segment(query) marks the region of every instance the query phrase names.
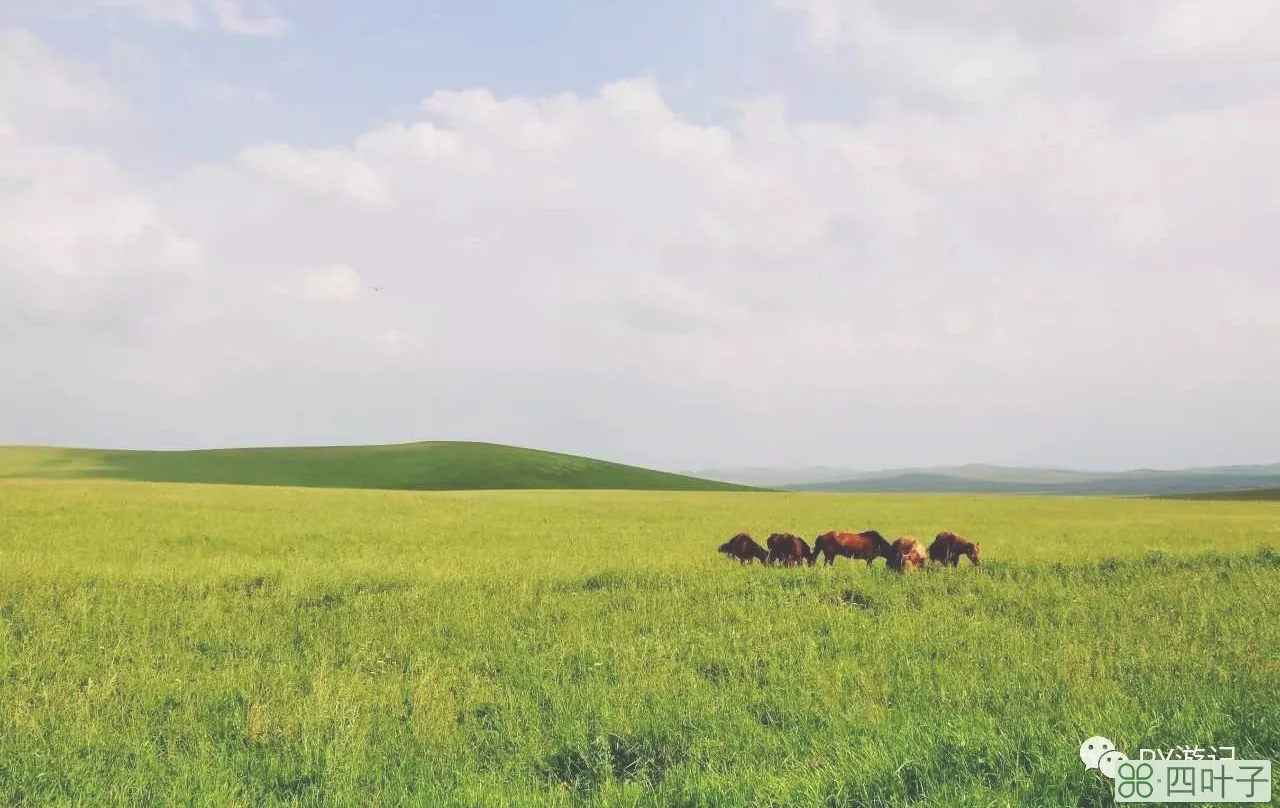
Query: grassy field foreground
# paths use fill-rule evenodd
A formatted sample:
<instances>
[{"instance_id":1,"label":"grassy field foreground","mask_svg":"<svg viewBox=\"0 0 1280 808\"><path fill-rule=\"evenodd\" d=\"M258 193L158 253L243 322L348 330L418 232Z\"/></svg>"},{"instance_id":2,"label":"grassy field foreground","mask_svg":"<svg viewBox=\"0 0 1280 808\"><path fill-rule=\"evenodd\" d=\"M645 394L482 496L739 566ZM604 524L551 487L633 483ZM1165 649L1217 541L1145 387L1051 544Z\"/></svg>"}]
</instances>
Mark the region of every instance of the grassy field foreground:
<instances>
[{"instance_id":1,"label":"grassy field foreground","mask_svg":"<svg viewBox=\"0 0 1280 808\"><path fill-rule=\"evenodd\" d=\"M1280 552L1280 507L1280 503L787 494L562 492L418 493L216 487L73 481L0 481L0 803L44 805L809 806L1099 806L1112 804L1108 785L1078 760L1080 740L1101 733L1127 751L1178 744L1235 745L1240 757L1280 759ZM926 537L948 528L982 541L985 564L900 577L843 560L833 569L745 569L714 554L715 547L738 530L800 532L871 528Z\"/></svg>"}]
</instances>

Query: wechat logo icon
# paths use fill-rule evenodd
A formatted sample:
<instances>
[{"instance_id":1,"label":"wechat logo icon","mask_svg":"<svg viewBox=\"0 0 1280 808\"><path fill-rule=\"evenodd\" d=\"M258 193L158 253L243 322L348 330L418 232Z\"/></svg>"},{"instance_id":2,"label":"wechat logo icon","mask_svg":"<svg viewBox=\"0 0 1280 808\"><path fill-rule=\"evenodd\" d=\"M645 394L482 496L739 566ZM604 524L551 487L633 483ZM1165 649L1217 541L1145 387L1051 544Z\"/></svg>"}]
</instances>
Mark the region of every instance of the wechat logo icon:
<instances>
[{"instance_id":1,"label":"wechat logo icon","mask_svg":"<svg viewBox=\"0 0 1280 808\"><path fill-rule=\"evenodd\" d=\"M1116 748L1114 743L1109 739L1098 735L1085 740L1082 744L1080 750L1080 756L1087 769L1097 769L1100 757L1105 752Z\"/></svg>"},{"instance_id":2,"label":"wechat logo icon","mask_svg":"<svg viewBox=\"0 0 1280 808\"><path fill-rule=\"evenodd\" d=\"M1096 769L1107 778L1115 780L1120 763L1129 759L1110 739L1100 736L1095 736L1085 740L1082 744L1080 750L1080 756L1087 769Z\"/></svg>"}]
</instances>

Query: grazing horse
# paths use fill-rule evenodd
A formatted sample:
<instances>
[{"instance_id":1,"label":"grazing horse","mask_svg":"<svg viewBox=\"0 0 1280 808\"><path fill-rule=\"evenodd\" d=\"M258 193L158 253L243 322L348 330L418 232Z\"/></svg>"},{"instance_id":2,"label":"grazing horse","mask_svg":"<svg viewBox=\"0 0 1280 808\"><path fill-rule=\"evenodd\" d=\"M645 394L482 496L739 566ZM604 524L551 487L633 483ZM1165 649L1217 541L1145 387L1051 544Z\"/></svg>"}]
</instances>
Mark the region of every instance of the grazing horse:
<instances>
[{"instance_id":1,"label":"grazing horse","mask_svg":"<svg viewBox=\"0 0 1280 808\"><path fill-rule=\"evenodd\" d=\"M954 567L958 565L959 556L967 556L973 565L979 565L980 544L966 539L952 532L945 531L938 534L928 550L929 560L939 562Z\"/></svg>"},{"instance_id":2,"label":"grazing horse","mask_svg":"<svg viewBox=\"0 0 1280 808\"><path fill-rule=\"evenodd\" d=\"M774 533L767 540L766 544L769 550L768 557L768 563L783 562L786 567L796 566L803 562L811 562L813 552L803 539L790 533Z\"/></svg>"},{"instance_id":3,"label":"grazing horse","mask_svg":"<svg viewBox=\"0 0 1280 808\"><path fill-rule=\"evenodd\" d=\"M927 552L923 544L915 538L910 536L902 536L893 543L894 555L887 563L892 568L900 572L904 572L913 567L918 568L925 566L928 559Z\"/></svg>"},{"instance_id":4,"label":"grazing horse","mask_svg":"<svg viewBox=\"0 0 1280 808\"><path fill-rule=\"evenodd\" d=\"M743 565L758 559L763 563L768 560L768 553L746 533L739 533L718 548L718 552L739 560Z\"/></svg>"},{"instance_id":5,"label":"grazing horse","mask_svg":"<svg viewBox=\"0 0 1280 808\"><path fill-rule=\"evenodd\" d=\"M869 530L859 533L853 533L830 531L821 535L815 540L814 549L809 561L810 565L814 564L819 553L824 556L825 565L829 566L834 564L834 560L837 555L852 559L865 560L870 567L877 557L883 557L889 562L895 554L892 546L877 530Z\"/></svg>"}]
</instances>

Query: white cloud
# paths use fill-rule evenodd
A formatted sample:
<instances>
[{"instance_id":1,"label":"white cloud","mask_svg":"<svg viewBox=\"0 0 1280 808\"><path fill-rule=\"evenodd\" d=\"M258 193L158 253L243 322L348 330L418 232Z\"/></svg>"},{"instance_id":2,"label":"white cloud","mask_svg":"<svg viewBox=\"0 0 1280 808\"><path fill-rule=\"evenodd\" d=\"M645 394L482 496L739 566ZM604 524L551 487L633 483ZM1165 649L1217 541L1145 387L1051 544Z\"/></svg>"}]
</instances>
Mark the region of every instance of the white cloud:
<instances>
[{"instance_id":1,"label":"white cloud","mask_svg":"<svg viewBox=\"0 0 1280 808\"><path fill-rule=\"evenodd\" d=\"M76 63L54 52L28 30L19 29L0 29L0 75L7 78L0 82L0 123L35 128L69 116L87 116L98 117L119 113L123 106L117 94L101 80Z\"/></svg>"},{"instance_id":2,"label":"white cloud","mask_svg":"<svg viewBox=\"0 0 1280 808\"><path fill-rule=\"evenodd\" d=\"M166 226L160 208L108 161L82 150L37 142L12 131L0 133L0 176L21 177L23 182L0 191L0 310L7 317L68 326L86 325L131 330L155 314L147 307L176 289L185 289L201 269L201 245Z\"/></svg>"},{"instance_id":3,"label":"white cloud","mask_svg":"<svg viewBox=\"0 0 1280 808\"><path fill-rule=\"evenodd\" d=\"M1199 96L1220 99L1274 85L1280 73L1275 59L1280 55L1280 6L1263 0L1225 0L1212 6L1193 0L1125 0L1104 4L1073 2L1049 4L1001 0L905 0L769 0L774 6L800 19L806 42L834 68L858 79L861 91L870 92L883 103L1005 103L1032 95L1061 97L1082 94L1140 109L1155 105L1196 106Z\"/></svg>"},{"instance_id":4,"label":"white cloud","mask_svg":"<svg viewBox=\"0 0 1280 808\"><path fill-rule=\"evenodd\" d=\"M869 21L838 22L830 53L871 29L888 75L857 122L797 118L781 99L752 99L723 127L698 124L674 111L653 82L613 81L592 94L503 99L481 88L430 94L416 119L373 127L347 144L249 144L231 161L183 172L157 187L127 176L107 159L24 140L8 171L35 176L0 199L14 211L0 237L0 274L9 296L47 312L70 289L79 305L56 308L65 324L84 312L149 320L158 338L111 356L117 385L100 400L149 402L153 414L112 434L212 443L391 440L438 436L494 439L667 464L826 462L868 466L977 460L1139 465L1246 460L1280 456L1271 418L1280 404L1280 386L1258 369L1280 365L1280 285L1271 223L1280 207L1271 133L1280 122L1280 80L1209 102L1156 110L1120 105L1088 83L1060 87L1058 49L1103 41L1116 86L1133 73L1123 53L1190 49L1171 35L1139 39L1081 17L1037 28L1029 15L1004 40L963 16L917 21L900 5ZM0 402L0 423L40 424L61 400L65 442L88 442L80 422L117 423L122 416L65 403L93 350L80 354L67 324L31 364L28 393ZM981 67L989 42L1005 60L951 82L940 65L917 67L891 57L887 43L938 43L949 60ZM356 267L386 289L367 294ZM1205 44L1194 58L1231 60Z\"/></svg>"},{"instance_id":5,"label":"white cloud","mask_svg":"<svg viewBox=\"0 0 1280 808\"><path fill-rule=\"evenodd\" d=\"M1240 219L1212 212L1242 190L1259 203L1274 205L1269 179L1252 164L1232 174L1235 156L1265 159L1267 122L1280 117L1269 103L1215 113L1134 125L1098 106L1025 103L1014 110L950 117L930 112L887 113L869 125L804 123L750 105L734 130L692 125L676 116L647 82L620 82L590 98L498 99L483 91L438 93L425 103L426 120L373 129L346 148L307 150L281 144L249 148L240 159L255 177L309 194L257 218L227 225L240 244L260 243L276 261L299 264L338 250L385 269L409 298L447 288L452 309L431 320L458 338L481 312L506 325L469 343L476 362L606 363L672 379L687 373L745 393L839 377L850 379L844 395L873 384L907 398L962 381L973 368L1004 368L1010 376L981 397L995 407L1039 406L1068 387L1101 378L1124 382L1131 369L1121 355L1138 339L1169 344L1168 364L1152 365L1153 383L1180 376L1189 320L1198 336L1220 341L1216 328L1268 328L1266 316L1248 301L1275 293L1266 281L1267 257L1232 248ZM1053 364L1058 377L1039 380L1027 403L1016 376ZM1192 150L1206 138L1233 141L1232 160ZM1186 264L1188 254L1209 255L1210 247L1236 252L1220 265ZM1143 317L1156 287L1167 321ZM1195 189L1181 187L1189 170L1198 176ZM324 199L365 205L332 208ZM1161 272L1180 279L1170 289Z\"/></svg>"},{"instance_id":6,"label":"white cloud","mask_svg":"<svg viewBox=\"0 0 1280 808\"><path fill-rule=\"evenodd\" d=\"M339 149L300 149L278 143L268 143L245 149L240 156L241 163L249 170L264 177L308 193L336 197L355 203L379 206L389 205L392 201L387 181L378 171L347 151Z\"/></svg>"},{"instance_id":7,"label":"white cloud","mask_svg":"<svg viewBox=\"0 0 1280 808\"><path fill-rule=\"evenodd\" d=\"M123 108L111 89L77 64L52 51L28 31L0 31L0 67L20 65L23 81L0 85L0 211L0 312L12 328L17 322L131 331L150 317L152 312L130 310L185 286L201 267L201 245L168 226L155 202L106 156L60 143L52 134L78 130Z\"/></svg>"},{"instance_id":8,"label":"white cloud","mask_svg":"<svg viewBox=\"0 0 1280 808\"><path fill-rule=\"evenodd\" d=\"M320 301L351 301L362 292L362 282L358 273L348 265L339 263L309 272L305 277L304 288L305 295L308 299Z\"/></svg>"}]
</instances>

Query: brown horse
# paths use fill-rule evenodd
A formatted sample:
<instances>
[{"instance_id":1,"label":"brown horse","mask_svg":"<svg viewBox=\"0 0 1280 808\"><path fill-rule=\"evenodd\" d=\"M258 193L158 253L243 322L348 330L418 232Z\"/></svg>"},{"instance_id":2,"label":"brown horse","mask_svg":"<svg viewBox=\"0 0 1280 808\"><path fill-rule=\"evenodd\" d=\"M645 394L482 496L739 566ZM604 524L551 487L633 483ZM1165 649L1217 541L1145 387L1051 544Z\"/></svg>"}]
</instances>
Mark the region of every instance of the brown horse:
<instances>
[{"instance_id":1,"label":"brown horse","mask_svg":"<svg viewBox=\"0 0 1280 808\"><path fill-rule=\"evenodd\" d=\"M972 542L952 532L945 531L938 534L928 550L928 556L931 561L939 562L953 567L957 566L960 555L967 556L973 565L979 565L980 543Z\"/></svg>"},{"instance_id":2,"label":"brown horse","mask_svg":"<svg viewBox=\"0 0 1280 808\"><path fill-rule=\"evenodd\" d=\"M746 533L739 533L718 548L718 552L739 560L743 565L758 559L763 563L768 560L768 553Z\"/></svg>"},{"instance_id":3,"label":"brown horse","mask_svg":"<svg viewBox=\"0 0 1280 808\"><path fill-rule=\"evenodd\" d=\"M774 533L767 540L766 544L769 550L768 557L768 563L775 563L781 561L785 566L789 567L798 565L802 562L811 562L813 552L807 543L800 537L787 533Z\"/></svg>"},{"instance_id":4,"label":"brown horse","mask_svg":"<svg viewBox=\"0 0 1280 808\"><path fill-rule=\"evenodd\" d=\"M888 565L897 571L904 572L911 568L919 568L925 566L928 559L927 553L923 544L915 538L910 536L902 536L893 543L894 557L888 560Z\"/></svg>"},{"instance_id":5,"label":"brown horse","mask_svg":"<svg viewBox=\"0 0 1280 808\"><path fill-rule=\"evenodd\" d=\"M810 565L814 564L819 553L823 554L825 566L834 565L834 560L837 555L865 561L870 567L876 558L882 557L889 561L895 554L892 546L877 530L870 530L859 533L851 533L832 531L823 534L815 539L814 550L809 559Z\"/></svg>"}]
</instances>

